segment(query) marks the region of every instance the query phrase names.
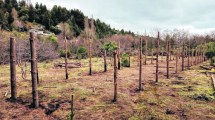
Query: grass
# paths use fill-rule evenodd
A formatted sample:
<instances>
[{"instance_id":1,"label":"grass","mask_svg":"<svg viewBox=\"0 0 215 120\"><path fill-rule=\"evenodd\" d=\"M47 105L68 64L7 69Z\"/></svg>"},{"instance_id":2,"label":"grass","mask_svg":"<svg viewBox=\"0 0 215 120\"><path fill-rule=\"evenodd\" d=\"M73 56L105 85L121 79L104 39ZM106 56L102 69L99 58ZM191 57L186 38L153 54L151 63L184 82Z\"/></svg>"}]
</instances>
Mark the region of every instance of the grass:
<instances>
[{"instance_id":1,"label":"grass","mask_svg":"<svg viewBox=\"0 0 215 120\"><path fill-rule=\"evenodd\" d=\"M157 120L161 119L164 120L187 119L215 119L214 96L214 90L212 89L210 77L205 75L199 68L198 66L192 67L191 70L182 72L178 75L185 79L181 80L173 77L166 81L165 76L160 75L159 83L155 84L149 82L149 80L154 80L153 67L154 65L149 64L144 67L143 75L144 89L141 93L135 91L138 85L138 62L136 58L132 58L131 68L123 68L119 71L118 82L118 100L115 104L111 102L113 95L113 67L108 64L108 73L103 73L103 58L93 58L93 75L88 77L88 59L80 60L69 60L69 62L82 62L83 67L79 68L69 69L69 80L65 80L64 69L54 68L54 63L64 62L64 59L60 59L53 61L47 61L38 64L39 68L40 84L38 88L40 97L40 103L52 103L52 100L59 101L60 107L50 115L47 117L52 117L56 119L68 119L68 115L70 114L70 98L73 93L74 95L75 115L75 119L101 119L108 118L113 119L146 120L150 119ZM20 68L17 67L17 71L18 97L31 103L31 95L30 66L28 66L28 71L27 78L30 80L22 80L20 72ZM10 88L10 82L9 65L1 65L0 73L1 77L0 76L1 85L8 85L0 89L2 91L8 91ZM2 100L0 104L5 107L0 108L0 118L1 116L1 110L11 108L13 104ZM199 95L206 95L202 98L210 98L210 100L198 100ZM11 116L13 112L3 112L5 116ZM44 116L44 110L39 109L40 112L40 116ZM25 110L27 118L28 113L35 114ZM24 105L18 105L17 108L22 108ZM160 70L165 73L164 69ZM6 97L9 98L10 94ZM165 65L165 61L162 64Z\"/></svg>"}]
</instances>

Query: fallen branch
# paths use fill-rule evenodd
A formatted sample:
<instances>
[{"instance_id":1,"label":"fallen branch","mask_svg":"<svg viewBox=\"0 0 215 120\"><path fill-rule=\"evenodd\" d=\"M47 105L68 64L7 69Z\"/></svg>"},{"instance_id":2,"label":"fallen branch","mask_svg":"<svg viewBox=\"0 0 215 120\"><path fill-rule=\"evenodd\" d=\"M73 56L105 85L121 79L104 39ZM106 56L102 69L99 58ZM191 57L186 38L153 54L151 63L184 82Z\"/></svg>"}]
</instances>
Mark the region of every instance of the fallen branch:
<instances>
[{"instance_id":1,"label":"fallen branch","mask_svg":"<svg viewBox=\"0 0 215 120\"><path fill-rule=\"evenodd\" d=\"M203 66L199 66L202 68L206 70L211 70L211 68L209 67Z\"/></svg>"}]
</instances>

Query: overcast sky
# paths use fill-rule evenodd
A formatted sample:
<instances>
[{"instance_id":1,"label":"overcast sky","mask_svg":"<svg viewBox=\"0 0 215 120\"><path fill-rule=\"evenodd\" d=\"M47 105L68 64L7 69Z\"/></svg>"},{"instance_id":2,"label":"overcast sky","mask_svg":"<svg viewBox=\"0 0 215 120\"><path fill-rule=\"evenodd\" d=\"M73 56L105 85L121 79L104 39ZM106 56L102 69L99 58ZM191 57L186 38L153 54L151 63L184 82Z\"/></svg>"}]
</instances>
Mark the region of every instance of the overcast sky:
<instances>
[{"instance_id":1,"label":"overcast sky","mask_svg":"<svg viewBox=\"0 0 215 120\"><path fill-rule=\"evenodd\" d=\"M215 4L214 0L30 0L33 4L37 2L46 4L50 9L54 5L60 5L68 8L69 9L75 9L73 8L79 9L86 15L90 17L92 16L96 19L98 18L103 21L118 29L130 30L134 32L145 33L145 29L148 32L157 29L161 30L168 29L172 29L177 28L190 30L190 32L200 33L204 33L215 29Z\"/></svg>"}]
</instances>

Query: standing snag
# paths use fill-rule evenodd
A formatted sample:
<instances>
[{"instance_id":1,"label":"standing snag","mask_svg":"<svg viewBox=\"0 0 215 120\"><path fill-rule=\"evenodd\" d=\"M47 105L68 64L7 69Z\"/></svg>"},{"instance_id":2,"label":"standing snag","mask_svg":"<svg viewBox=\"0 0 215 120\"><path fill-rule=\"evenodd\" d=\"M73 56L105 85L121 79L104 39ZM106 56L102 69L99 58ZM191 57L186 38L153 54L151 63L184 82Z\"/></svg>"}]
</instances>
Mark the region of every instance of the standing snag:
<instances>
[{"instance_id":1,"label":"standing snag","mask_svg":"<svg viewBox=\"0 0 215 120\"><path fill-rule=\"evenodd\" d=\"M118 61L118 70L122 69L121 68L121 64L120 55L120 40L118 43L118 55L117 53Z\"/></svg>"},{"instance_id":2,"label":"standing snag","mask_svg":"<svg viewBox=\"0 0 215 120\"><path fill-rule=\"evenodd\" d=\"M167 36L166 41L167 42L166 45L167 45L166 48L167 48L166 52L167 56L166 55L167 68L167 75L166 76L168 80L169 78L169 59L170 51L170 47L169 36Z\"/></svg>"},{"instance_id":3,"label":"standing snag","mask_svg":"<svg viewBox=\"0 0 215 120\"><path fill-rule=\"evenodd\" d=\"M30 43L31 59L31 69L32 85L32 92L33 102L33 106L34 108L38 108L39 106L38 90L37 77L36 62L37 55L35 45L34 34L32 31L30 34Z\"/></svg>"},{"instance_id":4,"label":"standing snag","mask_svg":"<svg viewBox=\"0 0 215 120\"><path fill-rule=\"evenodd\" d=\"M159 62L158 58L159 56L159 52L160 38L160 33L158 32L157 44L156 53L156 82L158 82L158 70L159 68L158 69Z\"/></svg>"},{"instance_id":5,"label":"standing snag","mask_svg":"<svg viewBox=\"0 0 215 120\"><path fill-rule=\"evenodd\" d=\"M139 91L143 90L142 89L142 37L140 37L140 42L139 55Z\"/></svg>"},{"instance_id":6,"label":"standing snag","mask_svg":"<svg viewBox=\"0 0 215 120\"><path fill-rule=\"evenodd\" d=\"M113 54L114 56L114 95L113 102L116 102L117 100L117 77L118 79L117 74L118 74L117 67L117 51L115 50Z\"/></svg>"},{"instance_id":7,"label":"standing snag","mask_svg":"<svg viewBox=\"0 0 215 120\"><path fill-rule=\"evenodd\" d=\"M15 38L11 37L13 38L10 38L10 74L11 78L10 76L11 88L11 98L12 100L16 100L17 98L17 92L16 77L16 43Z\"/></svg>"}]
</instances>

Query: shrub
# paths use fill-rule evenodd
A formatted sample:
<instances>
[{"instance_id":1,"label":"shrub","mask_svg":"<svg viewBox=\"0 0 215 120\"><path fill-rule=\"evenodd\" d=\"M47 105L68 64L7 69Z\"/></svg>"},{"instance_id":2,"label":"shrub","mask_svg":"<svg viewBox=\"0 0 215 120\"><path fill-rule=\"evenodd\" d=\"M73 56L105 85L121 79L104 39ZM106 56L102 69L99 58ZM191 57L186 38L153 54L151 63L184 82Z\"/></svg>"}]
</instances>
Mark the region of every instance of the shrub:
<instances>
[{"instance_id":1,"label":"shrub","mask_svg":"<svg viewBox=\"0 0 215 120\"><path fill-rule=\"evenodd\" d=\"M129 57L127 53L123 53L122 56L121 63L123 67L130 67L129 62Z\"/></svg>"},{"instance_id":2,"label":"shrub","mask_svg":"<svg viewBox=\"0 0 215 120\"><path fill-rule=\"evenodd\" d=\"M60 34L61 33L61 29L60 31L57 27L51 26L49 30L54 33L56 34Z\"/></svg>"},{"instance_id":3,"label":"shrub","mask_svg":"<svg viewBox=\"0 0 215 120\"><path fill-rule=\"evenodd\" d=\"M85 47L81 46L77 48L76 57L78 59L86 59L87 55L87 49Z\"/></svg>"}]
</instances>

